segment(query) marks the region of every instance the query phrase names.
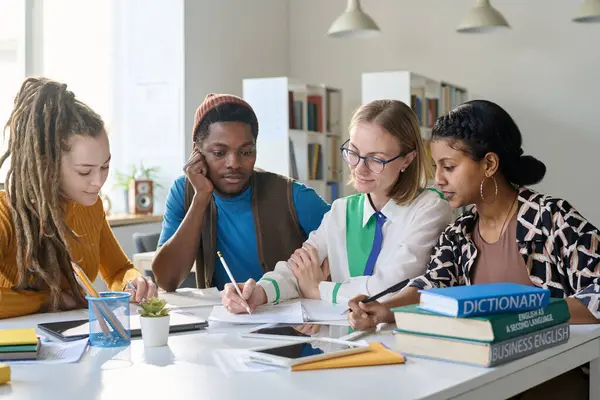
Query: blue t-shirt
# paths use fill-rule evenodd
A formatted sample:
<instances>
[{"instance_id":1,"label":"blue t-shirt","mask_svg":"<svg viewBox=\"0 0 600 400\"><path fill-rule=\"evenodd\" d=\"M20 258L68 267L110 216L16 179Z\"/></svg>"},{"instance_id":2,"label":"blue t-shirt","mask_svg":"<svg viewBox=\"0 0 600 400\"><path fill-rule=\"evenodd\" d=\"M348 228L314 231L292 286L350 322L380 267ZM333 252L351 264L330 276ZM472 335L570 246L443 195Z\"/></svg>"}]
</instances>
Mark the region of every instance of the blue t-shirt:
<instances>
[{"instance_id":1,"label":"blue t-shirt","mask_svg":"<svg viewBox=\"0 0 600 400\"><path fill-rule=\"evenodd\" d=\"M238 196L233 198L221 197L213 193L217 208L217 249L221 252L237 282L244 282L251 277L257 281L264 275L259 263L254 221L251 204L251 187ZM293 199L300 226L306 235L318 228L325 213L329 211L330 207L313 189L294 181L292 189ZM164 219L158 245L162 245L174 235L185 215L184 198L185 175L174 181L166 200ZM215 254L215 270L213 278L213 285L222 290L225 284L229 282L228 276L220 262Z\"/></svg>"}]
</instances>

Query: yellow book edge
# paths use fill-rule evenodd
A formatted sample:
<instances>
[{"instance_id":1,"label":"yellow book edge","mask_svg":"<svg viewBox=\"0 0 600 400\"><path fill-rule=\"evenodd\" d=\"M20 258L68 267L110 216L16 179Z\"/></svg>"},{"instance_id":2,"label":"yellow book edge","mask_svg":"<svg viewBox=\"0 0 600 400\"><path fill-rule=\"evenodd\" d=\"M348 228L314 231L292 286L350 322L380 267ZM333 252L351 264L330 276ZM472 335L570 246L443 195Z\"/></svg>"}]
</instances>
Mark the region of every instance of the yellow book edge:
<instances>
[{"instance_id":1,"label":"yellow book edge","mask_svg":"<svg viewBox=\"0 0 600 400\"><path fill-rule=\"evenodd\" d=\"M0 346L30 345L34 345L38 343L38 339L34 328L27 328L25 329L16 329L0 330Z\"/></svg>"},{"instance_id":2,"label":"yellow book edge","mask_svg":"<svg viewBox=\"0 0 600 400\"><path fill-rule=\"evenodd\" d=\"M304 371L324 369L328 369L356 367L397 364L401 364L405 362L405 357L389 349L379 342L369 343L370 351L329 359L293 366L291 371Z\"/></svg>"},{"instance_id":3,"label":"yellow book edge","mask_svg":"<svg viewBox=\"0 0 600 400\"><path fill-rule=\"evenodd\" d=\"M3 364L0 363L0 385L10 382L11 378L11 370L9 365Z\"/></svg>"}]
</instances>

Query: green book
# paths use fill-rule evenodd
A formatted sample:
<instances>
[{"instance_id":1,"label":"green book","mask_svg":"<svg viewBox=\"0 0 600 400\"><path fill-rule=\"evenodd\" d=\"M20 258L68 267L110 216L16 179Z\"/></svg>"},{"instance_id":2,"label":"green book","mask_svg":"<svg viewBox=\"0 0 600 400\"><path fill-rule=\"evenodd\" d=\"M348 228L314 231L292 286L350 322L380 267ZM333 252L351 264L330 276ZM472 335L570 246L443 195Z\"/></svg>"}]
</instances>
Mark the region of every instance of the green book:
<instances>
[{"instance_id":1,"label":"green book","mask_svg":"<svg viewBox=\"0 0 600 400\"><path fill-rule=\"evenodd\" d=\"M448 317L421 309L417 304L400 307L392 309L394 313L397 327L400 330L407 332L491 343L502 341L545 329L569 321L570 315L566 301L561 298L553 298L546 308L510 313L493 314L479 317L464 318Z\"/></svg>"},{"instance_id":2,"label":"green book","mask_svg":"<svg viewBox=\"0 0 600 400\"><path fill-rule=\"evenodd\" d=\"M37 351L38 347L38 345L18 345L14 346L0 346L0 353L22 352L32 352Z\"/></svg>"}]
</instances>

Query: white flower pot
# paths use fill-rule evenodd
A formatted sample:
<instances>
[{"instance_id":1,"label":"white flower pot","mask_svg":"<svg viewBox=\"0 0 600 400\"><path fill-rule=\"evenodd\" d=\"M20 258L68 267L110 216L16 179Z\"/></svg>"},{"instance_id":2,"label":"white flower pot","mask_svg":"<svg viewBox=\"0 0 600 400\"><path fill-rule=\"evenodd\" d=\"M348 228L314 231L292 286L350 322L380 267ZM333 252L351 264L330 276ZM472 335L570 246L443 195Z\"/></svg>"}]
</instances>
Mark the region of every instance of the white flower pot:
<instances>
[{"instance_id":1,"label":"white flower pot","mask_svg":"<svg viewBox=\"0 0 600 400\"><path fill-rule=\"evenodd\" d=\"M140 317L141 329L142 338L145 346L150 347L166 346L168 341L170 322L170 316L169 315L162 317Z\"/></svg>"}]
</instances>

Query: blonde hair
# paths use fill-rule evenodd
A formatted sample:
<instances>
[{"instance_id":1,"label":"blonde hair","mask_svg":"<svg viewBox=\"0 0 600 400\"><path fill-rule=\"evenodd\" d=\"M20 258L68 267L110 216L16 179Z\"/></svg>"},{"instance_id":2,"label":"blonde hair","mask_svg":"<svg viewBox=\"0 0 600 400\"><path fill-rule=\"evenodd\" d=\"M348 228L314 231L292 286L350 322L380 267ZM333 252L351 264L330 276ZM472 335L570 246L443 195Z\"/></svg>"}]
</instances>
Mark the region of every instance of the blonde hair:
<instances>
[{"instance_id":1,"label":"blonde hair","mask_svg":"<svg viewBox=\"0 0 600 400\"><path fill-rule=\"evenodd\" d=\"M413 110L403 102L395 100L376 100L359 107L352 116L349 128L351 132L355 129L357 124L364 122L373 123L384 129L397 139L405 154L415 151L416 155L404 172L400 173L387 195L399 205L407 204L414 200L427 185L427 177L431 167L427 160L427 155L420 131L420 125Z\"/></svg>"}]
</instances>

